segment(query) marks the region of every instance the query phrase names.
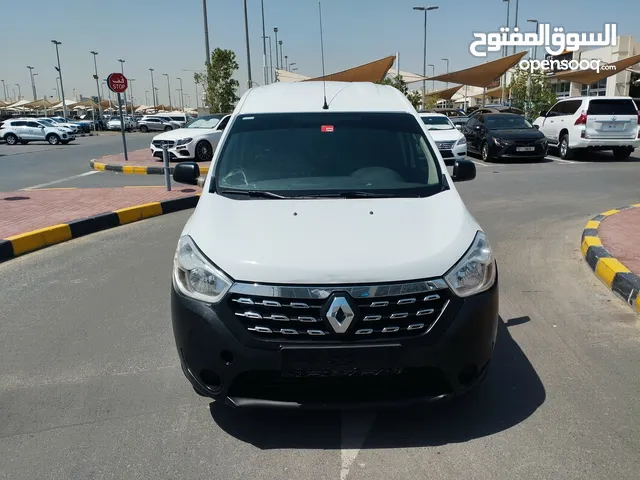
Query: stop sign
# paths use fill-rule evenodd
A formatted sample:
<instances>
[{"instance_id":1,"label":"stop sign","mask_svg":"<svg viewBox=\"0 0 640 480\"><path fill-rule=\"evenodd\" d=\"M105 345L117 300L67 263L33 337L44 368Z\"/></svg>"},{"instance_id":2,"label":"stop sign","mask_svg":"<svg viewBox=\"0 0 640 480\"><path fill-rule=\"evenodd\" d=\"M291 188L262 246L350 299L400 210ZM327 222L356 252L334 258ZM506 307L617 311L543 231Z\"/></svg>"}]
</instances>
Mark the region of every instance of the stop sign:
<instances>
[{"instance_id":1,"label":"stop sign","mask_svg":"<svg viewBox=\"0 0 640 480\"><path fill-rule=\"evenodd\" d=\"M121 73L114 72L110 74L107 79L108 88L112 91L116 93L121 93L125 91L128 86L128 82L126 77Z\"/></svg>"}]
</instances>

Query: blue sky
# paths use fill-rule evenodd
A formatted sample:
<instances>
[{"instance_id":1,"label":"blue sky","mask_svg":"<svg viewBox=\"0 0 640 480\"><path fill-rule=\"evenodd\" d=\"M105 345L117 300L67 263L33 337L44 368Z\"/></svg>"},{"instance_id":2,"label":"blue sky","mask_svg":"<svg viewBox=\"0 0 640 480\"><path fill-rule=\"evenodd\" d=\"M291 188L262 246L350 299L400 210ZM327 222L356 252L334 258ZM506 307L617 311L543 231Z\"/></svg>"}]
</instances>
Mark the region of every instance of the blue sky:
<instances>
[{"instance_id":1,"label":"blue sky","mask_svg":"<svg viewBox=\"0 0 640 480\"><path fill-rule=\"evenodd\" d=\"M162 73L170 74L172 95L178 86L177 77L182 77L185 93L191 95L191 104L195 106L195 89L192 70L203 68L205 55L201 0L58 0L34 0L19 2L3 0L2 5L2 60L0 64L0 78L5 80L11 97L16 83L20 84L23 97L32 99L28 65L35 67L38 96L55 95L55 49L50 39L61 40L60 52L66 97L72 98L74 88L77 95L95 95L91 49L98 51L98 67L101 78L121 67L116 59L125 58L125 74L134 80L133 91L137 103L144 102L144 91L151 91L150 67L155 69L155 85L159 88L160 103L167 102L167 82ZM327 74L399 52L402 70L420 73L422 69L423 14L412 10L416 0L322 0ZM506 4L501 0L433 0L427 5L439 5L439 9L428 14L428 63L434 63L438 74L446 69L443 58L449 58L451 72L482 62L469 54L468 46L472 39L472 31L495 31L506 22ZM640 2L636 0L519 0L519 23L525 30L533 30L533 25L524 23L529 18L561 26L570 31L602 31L603 23L617 23L619 35L633 35L640 40ZM314 76L321 73L318 14L318 2L314 0L264 0L266 29L274 44L273 27L279 27L278 35L289 61L297 63L298 73ZM209 33L211 49L218 47L231 49L236 52L240 69L237 73L241 92L246 89L247 79L243 8L243 0L208 0ZM262 83L262 30L260 0L248 0L251 55L253 80ZM511 0L511 26L514 20L515 0Z\"/></svg>"}]
</instances>

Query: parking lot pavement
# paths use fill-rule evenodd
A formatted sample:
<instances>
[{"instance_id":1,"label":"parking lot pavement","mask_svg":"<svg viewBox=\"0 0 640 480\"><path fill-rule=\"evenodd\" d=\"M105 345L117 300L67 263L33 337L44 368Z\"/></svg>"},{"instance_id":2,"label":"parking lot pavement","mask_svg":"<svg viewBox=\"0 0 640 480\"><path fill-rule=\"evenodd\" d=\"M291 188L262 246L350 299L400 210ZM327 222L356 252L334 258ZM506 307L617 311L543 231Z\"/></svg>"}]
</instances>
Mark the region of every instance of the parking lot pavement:
<instances>
[{"instance_id":1,"label":"parking lot pavement","mask_svg":"<svg viewBox=\"0 0 640 480\"><path fill-rule=\"evenodd\" d=\"M636 315L592 274L581 256L579 241L586 221L607 208L637 203L640 172L636 163L588 163L562 167L550 162L539 165L507 165L501 168L479 168L476 180L455 185L469 209L487 232L498 261L501 293L501 321L494 359L485 384L469 396L444 407L368 412L299 412L231 411L196 395L182 375L171 329L168 283L177 239L190 211L165 215L61 244L0 264L0 303L3 307L3 333L0 337L0 449L3 453L2 475L13 480L40 478L183 478L266 479L405 480L411 478L456 479L597 479L636 480L640 465L640 405L638 401L640 338Z\"/></svg>"}]
</instances>

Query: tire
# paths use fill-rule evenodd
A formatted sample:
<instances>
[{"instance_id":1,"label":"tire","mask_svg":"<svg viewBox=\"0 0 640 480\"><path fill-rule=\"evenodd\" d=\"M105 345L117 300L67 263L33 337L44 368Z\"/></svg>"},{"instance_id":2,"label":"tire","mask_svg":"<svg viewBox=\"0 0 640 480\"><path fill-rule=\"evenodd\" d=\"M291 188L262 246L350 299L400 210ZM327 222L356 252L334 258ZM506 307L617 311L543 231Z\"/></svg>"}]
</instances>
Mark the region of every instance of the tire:
<instances>
[{"instance_id":1,"label":"tire","mask_svg":"<svg viewBox=\"0 0 640 480\"><path fill-rule=\"evenodd\" d=\"M19 140L17 136L14 134L10 133L5 136L5 140L7 144L12 146L17 144Z\"/></svg>"},{"instance_id":2,"label":"tire","mask_svg":"<svg viewBox=\"0 0 640 480\"><path fill-rule=\"evenodd\" d=\"M140 125L140 131L144 133L148 132L148 127L146 125L142 125L141 127Z\"/></svg>"},{"instance_id":3,"label":"tire","mask_svg":"<svg viewBox=\"0 0 640 480\"><path fill-rule=\"evenodd\" d=\"M616 159L620 160L624 160L628 158L631 154L633 150L629 148L625 147L618 147L613 149L613 154Z\"/></svg>"},{"instance_id":4,"label":"tire","mask_svg":"<svg viewBox=\"0 0 640 480\"><path fill-rule=\"evenodd\" d=\"M568 143L569 139L567 134L563 134L558 145L559 156L561 159L568 160L572 159L575 155L575 150L570 149Z\"/></svg>"},{"instance_id":5,"label":"tire","mask_svg":"<svg viewBox=\"0 0 640 480\"><path fill-rule=\"evenodd\" d=\"M484 162L491 162L492 160L491 154L490 154L488 145L489 144L485 141L484 140L481 146L481 157Z\"/></svg>"},{"instance_id":6,"label":"tire","mask_svg":"<svg viewBox=\"0 0 640 480\"><path fill-rule=\"evenodd\" d=\"M195 157L196 161L205 162L211 162L213 155L213 150L211 145L207 140L202 140L198 142L195 148Z\"/></svg>"},{"instance_id":7,"label":"tire","mask_svg":"<svg viewBox=\"0 0 640 480\"><path fill-rule=\"evenodd\" d=\"M50 145L58 145L60 142L60 137L57 135L52 133L48 135L47 135L46 139Z\"/></svg>"},{"instance_id":8,"label":"tire","mask_svg":"<svg viewBox=\"0 0 640 480\"><path fill-rule=\"evenodd\" d=\"M173 130L174 129L170 126L166 126L164 130L166 132Z\"/></svg>"}]
</instances>

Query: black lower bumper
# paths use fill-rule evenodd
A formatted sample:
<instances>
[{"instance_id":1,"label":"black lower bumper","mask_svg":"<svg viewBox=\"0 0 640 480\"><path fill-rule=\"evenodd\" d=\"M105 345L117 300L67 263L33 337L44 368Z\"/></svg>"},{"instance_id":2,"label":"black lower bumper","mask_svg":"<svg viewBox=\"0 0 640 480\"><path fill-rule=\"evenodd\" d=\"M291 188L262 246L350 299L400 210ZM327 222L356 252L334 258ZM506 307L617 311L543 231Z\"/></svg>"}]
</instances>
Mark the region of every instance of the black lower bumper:
<instances>
[{"instance_id":1,"label":"black lower bumper","mask_svg":"<svg viewBox=\"0 0 640 480\"><path fill-rule=\"evenodd\" d=\"M494 349L498 322L499 293L497 284L488 291L466 299L458 299L439 320L438 327L420 337L395 341L388 344L358 342L357 349L390 348L395 346L394 366L380 371L332 376L329 367L320 375L315 371L302 375L289 375L282 371L282 348L296 345L261 341L238 327L236 318L220 318L211 306L186 298L172 289L172 319L175 338L183 371L197 392L236 407L331 408L401 406L416 403L441 402L466 393L483 380ZM353 344L333 344L331 348L354 348Z\"/></svg>"}]
</instances>

